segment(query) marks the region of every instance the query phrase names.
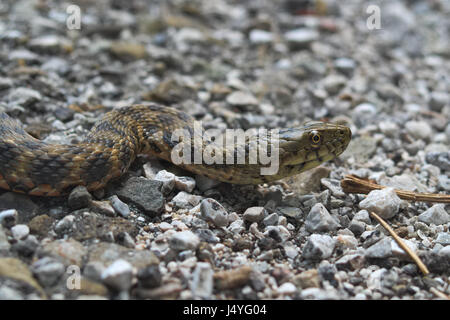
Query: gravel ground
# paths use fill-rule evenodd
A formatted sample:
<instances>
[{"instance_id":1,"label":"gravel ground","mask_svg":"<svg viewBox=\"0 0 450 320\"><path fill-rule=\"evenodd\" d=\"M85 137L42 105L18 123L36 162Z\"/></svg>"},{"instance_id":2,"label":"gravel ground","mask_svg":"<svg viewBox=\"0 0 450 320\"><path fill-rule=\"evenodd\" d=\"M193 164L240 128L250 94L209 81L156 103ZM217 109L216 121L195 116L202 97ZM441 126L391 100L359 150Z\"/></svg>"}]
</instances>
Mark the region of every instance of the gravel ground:
<instances>
[{"instance_id":1,"label":"gravel ground","mask_svg":"<svg viewBox=\"0 0 450 320\"><path fill-rule=\"evenodd\" d=\"M169 1L81 0L70 2L50 1L4 0L0 3L0 110L22 121L28 133L55 144L80 142L95 122L108 110L148 100L175 106L203 121L206 128L274 128L295 126L312 119L349 124L353 133L352 143L340 158L278 184L251 186L228 185L187 173L163 161L140 156L126 175L103 190L91 193L78 186L68 197L47 199L0 191L0 299L375 299L436 299L435 289L450 295L450 221L449 206L401 201L390 188L365 196L344 194L338 180L350 173L375 180L380 184L419 192L450 193L450 93L450 2L446 0L424 1L370 1L381 9L381 30L368 28L368 2L327 0L309 1L285 1L177 0ZM367 210L377 211L426 263L431 273L426 278L377 222L372 219ZM68 30L66 7L73 3L81 8L81 30Z\"/></svg>"}]
</instances>

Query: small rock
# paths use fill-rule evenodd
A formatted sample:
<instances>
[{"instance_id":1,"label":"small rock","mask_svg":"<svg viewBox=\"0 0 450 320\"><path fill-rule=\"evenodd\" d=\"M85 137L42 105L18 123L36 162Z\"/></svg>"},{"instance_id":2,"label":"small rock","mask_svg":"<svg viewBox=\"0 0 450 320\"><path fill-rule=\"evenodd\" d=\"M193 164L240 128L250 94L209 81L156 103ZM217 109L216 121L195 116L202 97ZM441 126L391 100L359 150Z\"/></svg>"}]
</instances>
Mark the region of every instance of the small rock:
<instances>
[{"instance_id":1,"label":"small rock","mask_svg":"<svg viewBox=\"0 0 450 320\"><path fill-rule=\"evenodd\" d=\"M317 31L310 29L304 28L300 28L298 29L290 30L284 34L284 37L292 49L303 49L308 47L311 43L319 38L319 35Z\"/></svg>"},{"instance_id":2,"label":"small rock","mask_svg":"<svg viewBox=\"0 0 450 320\"><path fill-rule=\"evenodd\" d=\"M364 232L366 228L366 224L365 222L354 219L353 218L348 227L350 231L352 231L353 234L358 235L362 234Z\"/></svg>"},{"instance_id":3,"label":"small rock","mask_svg":"<svg viewBox=\"0 0 450 320\"><path fill-rule=\"evenodd\" d=\"M162 282L162 275L159 269L159 265L152 265L145 268L139 270L137 275L138 281L141 286L145 288L154 288L160 286Z\"/></svg>"},{"instance_id":4,"label":"small rock","mask_svg":"<svg viewBox=\"0 0 450 320\"><path fill-rule=\"evenodd\" d=\"M8 100L10 104L14 104L24 106L22 107L27 107L37 102L42 100L42 96L38 91L31 89L23 87L19 87L11 91L8 96Z\"/></svg>"},{"instance_id":5,"label":"small rock","mask_svg":"<svg viewBox=\"0 0 450 320\"><path fill-rule=\"evenodd\" d=\"M78 186L73 189L68 198L68 204L71 209L75 210L89 207L90 204L92 199L92 196L86 188L85 186Z\"/></svg>"},{"instance_id":6,"label":"small rock","mask_svg":"<svg viewBox=\"0 0 450 320\"><path fill-rule=\"evenodd\" d=\"M332 95L336 94L344 87L348 80L344 77L339 75L330 74L332 75L327 76L323 81L323 85L325 89L328 93Z\"/></svg>"},{"instance_id":7,"label":"small rock","mask_svg":"<svg viewBox=\"0 0 450 320\"><path fill-rule=\"evenodd\" d=\"M450 222L450 215L446 212L444 204L436 204L418 216L419 221L429 224L439 225L444 224L448 222Z\"/></svg>"},{"instance_id":8,"label":"small rock","mask_svg":"<svg viewBox=\"0 0 450 320\"><path fill-rule=\"evenodd\" d=\"M427 122L423 121L409 121L405 123L405 128L408 133L409 134L413 137L417 139L428 140L426 141L430 140L433 133L433 131L431 127Z\"/></svg>"},{"instance_id":9,"label":"small rock","mask_svg":"<svg viewBox=\"0 0 450 320\"><path fill-rule=\"evenodd\" d=\"M14 224L15 226L18 217L18 213L17 210L13 209L8 209L10 210L5 210L0 212L0 224L4 226L6 228L11 228Z\"/></svg>"},{"instance_id":10,"label":"small rock","mask_svg":"<svg viewBox=\"0 0 450 320\"><path fill-rule=\"evenodd\" d=\"M162 170L158 172L154 178L154 180L163 182L162 183L162 189L161 189L164 194L167 194L171 192L175 186L175 180L176 178L174 174L169 172L165 170Z\"/></svg>"},{"instance_id":11,"label":"small rock","mask_svg":"<svg viewBox=\"0 0 450 320\"><path fill-rule=\"evenodd\" d=\"M306 228L309 232L324 232L336 230L340 226L330 214L323 204L317 202L311 209L307 217L305 222Z\"/></svg>"},{"instance_id":12,"label":"small rock","mask_svg":"<svg viewBox=\"0 0 450 320\"><path fill-rule=\"evenodd\" d=\"M115 211L123 217L126 218L130 215L130 210L127 204L123 202L115 195L114 195L109 198L109 200L110 202Z\"/></svg>"},{"instance_id":13,"label":"small rock","mask_svg":"<svg viewBox=\"0 0 450 320\"><path fill-rule=\"evenodd\" d=\"M312 234L308 239L307 243L303 249L303 254L302 254L305 259L311 259L316 260L325 259L331 256L335 246L335 242L329 235Z\"/></svg>"},{"instance_id":14,"label":"small rock","mask_svg":"<svg viewBox=\"0 0 450 320\"><path fill-rule=\"evenodd\" d=\"M298 290L295 285L289 282L284 282L277 290L277 292L282 295L288 295L296 293Z\"/></svg>"},{"instance_id":15,"label":"small rock","mask_svg":"<svg viewBox=\"0 0 450 320\"><path fill-rule=\"evenodd\" d=\"M129 232L119 232L115 238L116 242L121 245L128 248L134 249L136 244L135 243L133 239L128 233Z\"/></svg>"},{"instance_id":16,"label":"small rock","mask_svg":"<svg viewBox=\"0 0 450 320\"><path fill-rule=\"evenodd\" d=\"M11 230L13 236L16 240L20 240L26 238L28 235L30 231L28 226L23 224L19 224L12 227Z\"/></svg>"},{"instance_id":17,"label":"small rock","mask_svg":"<svg viewBox=\"0 0 450 320\"><path fill-rule=\"evenodd\" d=\"M92 211L97 212L97 213L111 217L117 216L116 215L116 213L110 202L106 201L99 201L93 200L92 199L90 209L91 207Z\"/></svg>"},{"instance_id":18,"label":"small rock","mask_svg":"<svg viewBox=\"0 0 450 320\"><path fill-rule=\"evenodd\" d=\"M220 227L225 227L229 224L228 217L228 213L224 207L219 203L215 199L207 198L202 201L200 205L201 217L206 221L212 222L215 226Z\"/></svg>"},{"instance_id":19,"label":"small rock","mask_svg":"<svg viewBox=\"0 0 450 320\"><path fill-rule=\"evenodd\" d=\"M65 272L65 268L63 264L53 258L49 257L45 257L33 263L31 269L33 273L40 283L45 287L49 287L55 285L60 278Z\"/></svg>"},{"instance_id":20,"label":"small rock","mask_svg":"<svg viewBox=\"0 0 450 320\"><path fill-rule=\"evenodd\" d=\"M246 210L243 215L243 219L246 221L253 222L259 222L264 218L267 213L266 209L263 207L251 207Z\"/></svg>"},{"instance_id":21,"label":"small rock","mask_svg":"<svg viewBox=\"0 0 450 320\"><path fill-rule=\"evenodd\" d=\"M334 61L335 68L341 72L347 75L349 75L353 74L354 70L355 70L356 64L354 60L349 58L339 58Z\"/></svg>"},{"instance_id":22,"label":"small rock","mask_svg":"<svg viewBox=\"0 0 450 320\"><path fill-rule=\"evenodd\" d=\"M194 207L198 205L202 199L202 196L192 195L184 191L180 191L171 201L175 207L185 209L189 209Z\"/></svg>"},{"instance_id":23,"label":"small rock","mask_svg":"<svg viewBox=\"0 0 450 320\"><path fill-rule=\"evenodd\" d=\"M375 190L370 192L365 199L360 202L359 205L361 209L365 209L368 211L372 211L374 212L384 219L388 219L394 217L398 213L400 209L403 205L403 201L399 198L393 188L388 187L381 190Z\"/></svg>"},{"instance_id":24,"label":"small rock","mask_svg":"<svg viewBox=\"0 0 450 320\"><path fill-rule=\"evenodd\" d=\"M176 176L175 179L175 188L181 191L185 191L188 193L192 192L194 189L196 185L196 182L194 178L190 177L180 177Z\"/></svg>"},{"instance_id":25,"label":"small rock","mask_svg":"<svg viewBox=\"0 0 450 320\"><path fill-rule=\"evenodd\" d=\"M297 275L292 279L293 283L299 288L303 289L310 288L319 288L320 286L320 278L317 269L311 269L304 271Z\"/></svg>"},{"instance_id":26,"label":"small rock","mask_svg":"<svg viewBox=\"0 0 450 320\"><path fill-rule=\"evenodd\" d=\"M150 216L154 216L162 212L165 202L165 200L161 190L163 183L159 181L151 180L141 177L132 177L126 182L124 186L117 191L117 195L121 200L130 202L134 204L146 214Z\"/></svg>"},{"instance_id":27,"label":"small rock","mask_svg":"<svg viewBox=\"0 0 450 320\"><path fill-rule=\"evenodd\" d=\"M249 34L249 38L250 42L257 44L268 43L272 42L274 37L272 33L264 30L254 29L252 30L251 30Z\"/></svg>"},{"instance_id":28,"label":"small rock","mask_svg":"<svg viewBox=\"0 0 450 320\"><path fill-rule=\"evenodd\" d=\"M430 108L432 111L441 112L442 108L447 104L448 104L450 100L449 95L445 92L439 92L435 91L431 93L430 98L429 104Z\"/></svg>"},{"instance_id":29,"label":"small rock","mask_svg":"<svg viewBox=\"0 0 450 320\"><path fill-rule=\"evenodd\" d=\"M439 232L437 235L435 242L446 246L449 245L450 245L450 233L448 232Z\"/></svg>"},{"instance_id":30,"label":"small rock","mask_svg":"<svg viewBox=\"0 0 450 320\"><path fill-rule=\"evenodd\" d=\"M235 91L227 96L226 98L226 102L231 105L234 106L241 106L256 105L258 104L258 100L250 93L242 91Z\"/></svg>"},{"instance_id":31,"label":"small rock","mask_svg":"<svg viewBox=\"0 0 450 320\"><path fill-rule=\"evenodd\" d=\"M277 212L281 213L280 214L290 218L297 219L299 219L302 215L303 213L301 209L296 207L277 207Z\"/></svg>"},{"instance_id":32,"label":"small rock","mask_svg":"<svg viewBox=\"0 0 450 320\"><path fill-rule=\"evenodd\" d=\"M131 264L123 259L119 259L114 262L108 267L104 270L101 276L103 282L110 287L118 291L126 291L130 288L132 284L133 272L133 268Z\"/></svg>"},{"instance_id":33,"label":"small rock","mask_svg":"<svg viewBox=\"0 0 450 320\"><path fill-rule=\"evenodd\" d=\"M262 222L264 226L274 226L278 224L278 221L279 217L277 213L273 213L269 215L268 215Z\"/></svg>"},{"instance_id":34,"label":"small rock","mask_svg":"<svg viewBox=\"0 0 450 320\"><path fill-rule=\"evenodd\" d=\"M360 210L354 215L353 219L359 221L363 222L367 224L370 224L371 222L370 215L369 217L369 212L366 210Z\"/></svg>"},{"instance_id":35,"label":"small rock","mask_svg":"<svg viewBox=\"0 0 450 320\"><path fill-rule=\"evenodd\" d=\"M191 287L193 297L196 298L207 299L211 299L213 291L213 287L214 283L213 279L214 273L212 268L210 264L205 262L198 262L193 274L193 279Z\"/></svg>"},{"instance_id":36,"label":"small rock","mask_svg":"<svg viewBox=\"0 0 450 320\"><path fill-rule=\"evenodd\" d=\"M195 250L198 246L200 242L200 239L195 234L190 231L181 231L183 232L178 232L173 235L172 236L169 240L169 246L174 250L180 251L187 250Z\"/></svg>"},{"instance_id":37,"label":"small rock","mask_svg":"<svg viewBox=\"0 0 450 320\"><path fill-rule=\"evenodd\" d=\"M74 215L67 215L56 224L54 228L55 232L62 235L70 231L74 225L75 217Z\"/></svg>"},{"instance_id":38,"label":"small rock","mask_svg":"<svg viewBox=\"0 0 450 320\"><path fill-rule=\"evenodd\" d=\"M349 254L345 255L338 260L337 260L335 264L337 269L340 270L347 270L351 271L360 269L364 264L365 260L364 256L361 254L356 253L354 254Z\"/></svg>"},{"instance_id":39,"label":"small rock","mask_svg":"<svg viewBox=\"0 0 450 320\"><path fill-rule=\"evenodd\" d=\"M426 154L426 160L427 162L436 166L440 168L441 170L446 171L450 171L450 151L448 152L430 152Z\"/></svg>"},{"instance_id":40,"label":"small rock","mask_svg":"<svg viewBox=\"0 0 450 320\"><path fill-rule=\"evenodd\" d=\"M365 252L365 257L370 258L387 258L391 256L392 255L392 251L391 238L389 237L385 237L368 248Z\"/></svg>"}]
</instances>

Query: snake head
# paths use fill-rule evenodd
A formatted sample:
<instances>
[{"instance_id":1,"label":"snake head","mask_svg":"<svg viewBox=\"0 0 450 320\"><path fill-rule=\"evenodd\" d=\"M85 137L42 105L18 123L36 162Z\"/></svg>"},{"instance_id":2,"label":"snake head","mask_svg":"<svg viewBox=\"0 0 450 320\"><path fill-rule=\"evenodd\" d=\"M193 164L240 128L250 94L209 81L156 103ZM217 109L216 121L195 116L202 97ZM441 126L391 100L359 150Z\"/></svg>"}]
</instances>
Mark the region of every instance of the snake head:
<instances>
[{"instance_id":1,"label":"snake head","mask_svg":"<svg viewBox=\"0 0 450 320\"><path fill-rule=\"evenodd\" d=\"M304 126L297 128L281 129L279 132L279 140L280 156L281 162L285 165L302 165L302 172L316 166L321 163L332 159L340 155L347 147L351 139L352 134L350 129L346 126L314 121L304 123Z\"/></svg>"}]
</instances>

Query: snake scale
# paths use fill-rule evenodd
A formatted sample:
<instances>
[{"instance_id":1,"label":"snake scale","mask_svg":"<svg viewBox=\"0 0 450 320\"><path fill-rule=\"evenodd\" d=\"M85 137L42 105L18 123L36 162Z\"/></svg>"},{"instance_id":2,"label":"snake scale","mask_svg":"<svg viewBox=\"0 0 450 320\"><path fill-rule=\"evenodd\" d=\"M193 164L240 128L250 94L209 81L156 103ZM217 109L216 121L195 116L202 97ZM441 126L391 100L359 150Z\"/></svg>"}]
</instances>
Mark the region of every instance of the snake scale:
<instances>
[{"instance_id":1,"label":"snake scale","mask_svg":"<svg viewBox=\"0 0 450 320\"><path fill-rule=\"evenodd\" d=\"M117 178L125 173L138 154L150 154L171 162L171 152L176 145L171 138L172 132L178 128L193 134L194 118L174 108L152 103L125 107L108 112L96 123L83 141L78 144L52 144L36 139L28 134L18 122L4 113L0 113L0 188L20 193L39 196L60 196L69 193L75 186L82 185L91 191L104 187L112 179ZM341 154L346 148L351 138L351 130L345 126L319 122L309 122L302 127L294 128L280 129L275 145L269 143L269 149L278 152L279 166L277 172L271 175L260 175L261 164L195 163L190 164L183 163L178 165L189 171L220 181L237 184L255 184L273 181L308 170ZM251 143L263 139L257 135L253 138L246 138L243 147L247 152L252 148ZM231 147L217 147L216 152L238 154L237 150L227 150ZM204 147L212 142L207 140L202 142ZM183 141L179 143L188 143L193 141Z\"/></svg>"}]
</instances>

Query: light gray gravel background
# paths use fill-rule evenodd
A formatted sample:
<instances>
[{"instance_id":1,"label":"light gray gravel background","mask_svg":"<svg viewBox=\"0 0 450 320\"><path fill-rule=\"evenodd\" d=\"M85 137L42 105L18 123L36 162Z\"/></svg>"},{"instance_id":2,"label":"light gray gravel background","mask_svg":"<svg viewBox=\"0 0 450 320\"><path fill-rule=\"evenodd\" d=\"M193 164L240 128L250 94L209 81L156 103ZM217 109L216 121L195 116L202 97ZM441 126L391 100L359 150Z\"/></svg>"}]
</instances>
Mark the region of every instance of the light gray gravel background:
<instances>
[{"instance_id":1,"label":"light gray gravel background","mask_svg":"<svg viewBox=\"0 0 450 320\"><path fill-rule=\"evenodd\" d=\"M315 1L277 0L240 1L220 0L127 1L123 0L61 1L3 0L0 4L0 109L23 123L27 131L37 137L54 143L75 143L81 140L92 126L107 110L150 100L174 106L202 120L207 129L292 127L312 119L348 124L353 132L352 143L340 158L278 184L254 186L232 186L190 174L156 158L140 157L122 179L90 195L83 186L74 190L69 197L57 199L36 198L0 191L0 299L369 299L437 299L432 289L450 295L450 207L440 204L413 203L400 200L391 188L365 195L345 195L338 182L346 174L356 174L391 187L420 192L450 193L450 33L450 2L446 0L426 1L348 1L326 0ZM432 273L425 277L378 223L370 218L368 211L378 212L422 259ZM66 7L72 4L81 8L81 30L68 30ZM367 25L369 3L380 7L381 29L370 30Z\"/></svg>"}]
</instances>

